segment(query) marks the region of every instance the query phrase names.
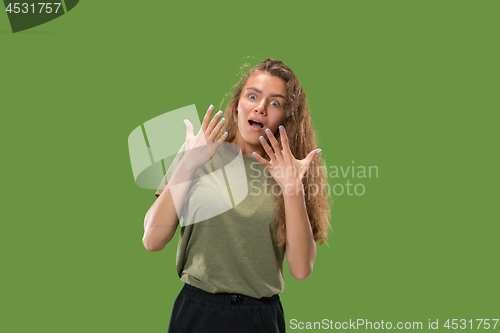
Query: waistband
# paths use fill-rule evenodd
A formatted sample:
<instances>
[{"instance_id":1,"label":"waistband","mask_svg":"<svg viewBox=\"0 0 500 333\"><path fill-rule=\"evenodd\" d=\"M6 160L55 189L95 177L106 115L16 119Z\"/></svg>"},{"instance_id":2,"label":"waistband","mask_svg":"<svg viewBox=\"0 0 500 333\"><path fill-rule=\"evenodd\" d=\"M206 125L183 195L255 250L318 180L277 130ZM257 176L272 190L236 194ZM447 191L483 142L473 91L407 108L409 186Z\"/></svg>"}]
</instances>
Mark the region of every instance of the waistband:
<instances>
[{"instance_id":1,"label":"waistband","mask_svg":"<svg viewBox=\"0 0 500 333\"><path fill-rule=\"evenodd\" d=\"M200 299L208 303L215 305L228 305L232 304L251 305L255 305L276 304L280 303L280 299L278 293L270 297L263 297L259 299L244 295L240 294L222 293L213 294L205 291L193 286L185 283L179 295L190 296L196 299Z\"/></svg>"}]
</instances>

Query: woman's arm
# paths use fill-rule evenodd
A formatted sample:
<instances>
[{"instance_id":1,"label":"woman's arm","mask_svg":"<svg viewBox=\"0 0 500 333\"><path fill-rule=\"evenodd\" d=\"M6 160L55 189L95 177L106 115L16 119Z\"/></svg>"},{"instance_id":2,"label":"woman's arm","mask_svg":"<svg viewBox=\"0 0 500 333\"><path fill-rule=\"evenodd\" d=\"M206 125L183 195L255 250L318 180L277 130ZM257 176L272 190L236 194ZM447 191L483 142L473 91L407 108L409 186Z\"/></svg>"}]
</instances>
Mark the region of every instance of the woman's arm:
<instances>
[{"instance_id":1,"label":"woman's arm","mask_svg":"<svg viewBox=\"0 0 500 333\"><path fill-rule=\"evenodd\" d=\"M316 255L316 247L312 230L307 212L305 201L305 195L302 180L308 169L315 155L322 151L319 149L313 149L303 160L297 160L293 155L288 144L288 139L284 127L280 126L280 135L283 148L282 151L273 133L268 129L265 129L273 148L271 148L267 142L261 135L261 143L271 161L267 161L258 154L254 152L255 158L263 164L280 186L284 197L286 229L286 257L289 267L291 275L298 280L303 280L311 275Z\"/></svg>"},{"instance_id":2,"label":"woman's arm","mask_svg":"<svg viewBox=\"0 0 500 333\"><path fill-rule=\"evenodd\" d=\"M172 177L169 181L166 187L147 212L144 222L144 235L142 240L146 250L154 252L161 251L172 238L177 228L181 209L194 176L195 171L186 161L186 159L181 159Z\"/></svg>"},{"instance_id":3,"label":"woman's arm","mask_svg":"<svg viewBox=\"0 0 500 333\"><path fill-rule=\"evenodd\" d=\"M286 222L286 257L291 275L298 280L304 280L312 274L313 266L316 256L316 246L312 230L308 216L305 201L305 195L303 190L283 192L285 208Z\"/></svg>"},{"instance_id":4,"label":"woman's arm","mask_svg":"<svg viewBox=\"0 0 500 333\"><path fill-rule=\"evenodd\" d=\"M210 160L217 150L227 137L227 131L215 143L214 140L223 127L224 118L218 123L223 111L220 111L210 120L211 115L214 108L211 104L206 113L200 130L195 136L193 132L193 126L189 120L185 119L184 122L187 127L185 147L185 152L175 170L165 189L149 209L145 217L143 243L147 250L154 252L161 251L172 238L176 231L181 210L195 173L199 168Z\"/></svg>"}]
</instances>

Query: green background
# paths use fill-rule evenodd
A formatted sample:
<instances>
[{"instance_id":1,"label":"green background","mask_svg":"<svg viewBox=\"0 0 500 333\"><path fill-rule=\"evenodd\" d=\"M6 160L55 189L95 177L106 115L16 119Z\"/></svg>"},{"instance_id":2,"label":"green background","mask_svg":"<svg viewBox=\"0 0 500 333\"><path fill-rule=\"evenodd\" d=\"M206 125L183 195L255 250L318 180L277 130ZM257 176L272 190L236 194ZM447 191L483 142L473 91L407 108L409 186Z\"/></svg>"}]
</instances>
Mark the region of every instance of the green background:
<instances>
[{"instance_id":1,"label":"green background","mask_svg":"<svg viewBox=\"0 0 500 333\"><path fill-rule=\"evenodd\" d=\"M268 57L279 59L292 68L304 85L324 160L328 166L378 166L380 177L368 179L330 179L330 183L364 183L367 192L362 196L335 195L328 244L319 247L313 274L303 282L291 278L285 261L286 290L281 295L289 331L289 320L307 321L365 319L375 322L421 321L426 329L429 318L443 323L447 319L500 318L498 187L498 103L500 3L496 1L406 1L254 2L200 3L144 2L123 0L119 2L81 1L70 13L34 29L12 34L5 12L0 14L2 149L2 332L166 332L173 303L182 286L174 267L179 228L171 243L161 252L147 252L142 243L144 216L155 199L154 191L135 186L126 140L133 129L153 117L195 103L201 116L211 103L219 107L223 97L238 78L239 67L247 60L253 65Z\"/></svg>"}]
</instances>

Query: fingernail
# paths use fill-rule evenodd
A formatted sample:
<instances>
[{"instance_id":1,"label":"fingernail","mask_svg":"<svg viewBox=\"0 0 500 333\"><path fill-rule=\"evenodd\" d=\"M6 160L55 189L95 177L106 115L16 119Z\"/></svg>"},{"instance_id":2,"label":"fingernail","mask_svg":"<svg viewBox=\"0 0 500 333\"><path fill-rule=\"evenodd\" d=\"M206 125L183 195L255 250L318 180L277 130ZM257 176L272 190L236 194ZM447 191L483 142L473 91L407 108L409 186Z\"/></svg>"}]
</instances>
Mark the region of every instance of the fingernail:
<instances>
[{"instance_id":1,"label":"fingernail","mask_svg":"<svg viewBox=\"0 0 500 333\"><path fill-rule=\"evenodd\" d=\"M211 104L209 107L209 110L213 110L214 108L213 104L212 106Z\"/></svg>"},{"instance_id":2,"label":"fingernail","mask_svg":"<svg viewBox=\"0 0 500 333\"><path fill-rule=\"evenodd\" d=\"M318 154L323 150L319 149L321 150L317 151L317 155Z\"/></svg>"},{"instance_id":3,"label":"fingernail","mask_svg":"<svg viewBox=\"0 0 500 333\"><path fill-rule=\"evenodd\" d=\"M222 111L218 111L217 114L217 116L220 116L222 113Z\"/></svg>"},{"instance_id":4,"label":"fingernail","mask_svg":"<svg viewBox=\"0 0 500 333\"><path fill-rule=\"evenodd\" d=\"M223 117L220 122L221 123L223 123L225 120Z\"/></svg>"},{"instance_id":5,"label":"fingernail","mask_svg":"<svg viewBox=\"0 0 500 333\"><path fill-rule=\"evenodd\" d=\"M264 131L268 134L270 134L270 130L268 129L267 129Z\"/></svg>"},{"instance_id":6,"label":"fingernail","mask_svg":"<svg viewBox=\"0 0 500 333\"><path fill-rule=\"evenodd\" d=\"M255 157L258 155L254 152L252 155Z\"/></svg>"},{"instance_id":7,"label":"fingernail","mask_svg":"<svg viewBox=\"0 0 500 333\"><path fill-rule=\"evenodd\" d=\"M262 136L258 139L261 139L259 140L263 142L264 140L264 138Z\"/></svg>"},{"instance_id":8,"label":"fingernail","mask_svg":"<svg viewBox=\"0 0 500 333\"><path fill-rule=\"evenodd\" d=\"M281 130L285 129L284 128L284 127L280 125L279 128Z\"/></svg>"},{"instance_id":9,"label":"fingernail","mask_svg":"<svg viewBox=\"0 0 500 333\"><path fill-rule=\"evenodd\" d=\"M227 136L228 133L226 131L223 135L223 136Z\"/></svg>"},{"instance_id":10,"label":"fingernail","mask_svg":"<svg viewBox=\"0 0 500 333\"><path fill-rule=\"evenodd\" d=\"M187 120L183 120L186 125L187 125Z\"/></svg>"}]
</instances>

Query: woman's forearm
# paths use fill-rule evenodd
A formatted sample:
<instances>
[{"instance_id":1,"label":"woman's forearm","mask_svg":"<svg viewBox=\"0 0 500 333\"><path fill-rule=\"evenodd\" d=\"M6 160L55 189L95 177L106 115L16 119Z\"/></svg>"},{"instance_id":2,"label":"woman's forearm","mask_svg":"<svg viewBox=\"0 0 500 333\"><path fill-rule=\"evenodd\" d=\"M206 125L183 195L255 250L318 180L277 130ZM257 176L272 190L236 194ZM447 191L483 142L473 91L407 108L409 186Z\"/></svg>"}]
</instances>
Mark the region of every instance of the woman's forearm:
<instances>
[{"instance_id":1,"label":"woman's forearm","mask_svg":"<svg viewBox=\"0 0 500 333\"><path fill-rule=\"evenodd\" d=\"M305 198L303 190L295 192L291 192L294 194L288 194L284 191L284 198L286 221L286 256L291 275L299 280L303 280L312 274L313 265L316 257L316 246L305 203Z\"/></svg>"},{"instance_id":2,"label":"woman's forearm","mask_svg":"<svg viewBox=\"0 0 500 333\"><path fill-rule=\"evenodd\" d=\"M181 159L172 177L169 181L166 187L159 196L148 211L145 217L144 224L144 230L143 243L148 251L161 251L172 238L177 228L180 214L183 204L192 181L195 171Z\"/></svg>"}]
</instances>

